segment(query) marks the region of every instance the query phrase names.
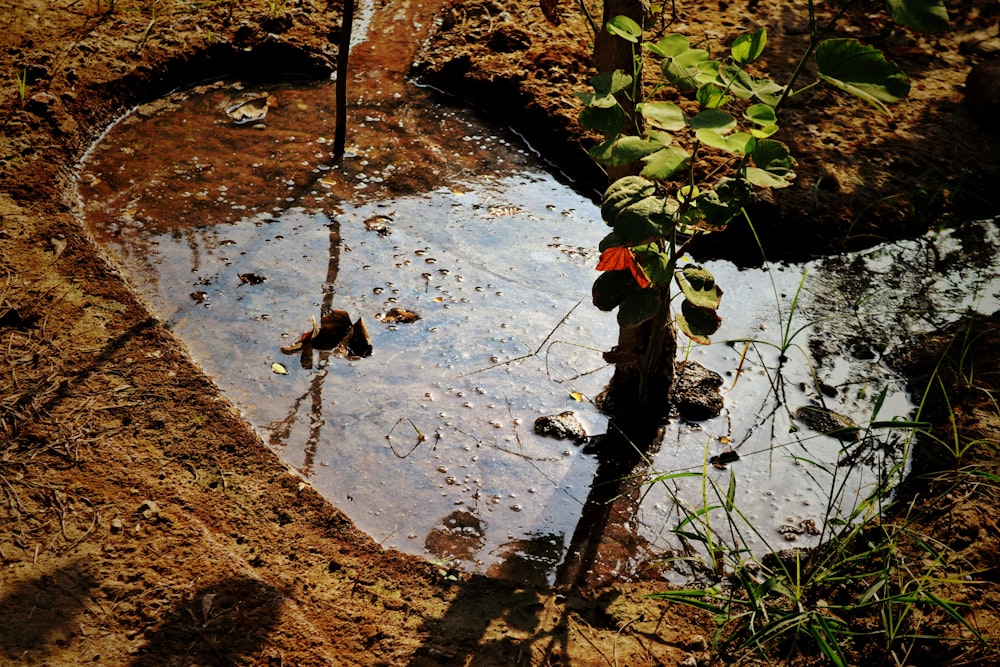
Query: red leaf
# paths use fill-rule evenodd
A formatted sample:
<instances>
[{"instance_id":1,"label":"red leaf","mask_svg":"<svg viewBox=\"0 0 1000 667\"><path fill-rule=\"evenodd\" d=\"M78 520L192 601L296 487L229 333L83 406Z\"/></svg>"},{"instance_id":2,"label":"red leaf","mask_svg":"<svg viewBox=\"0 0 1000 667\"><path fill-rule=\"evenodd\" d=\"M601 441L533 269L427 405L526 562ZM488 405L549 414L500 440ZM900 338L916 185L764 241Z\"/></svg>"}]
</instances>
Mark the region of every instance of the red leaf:
<instances>
[{"instance_id":1,"label":"red leaf","mask_svg":"<svg viewBox=\"0 0 1000 667\"><path fill-rule=\"evenodd\" d=\"M634 252L628 247L619 246L608 248L601 253L599 262L596 268L600 271L628 270L641 288L646 288L651 284L644 270L637 261Z\"/></svg>"}]
</instances>

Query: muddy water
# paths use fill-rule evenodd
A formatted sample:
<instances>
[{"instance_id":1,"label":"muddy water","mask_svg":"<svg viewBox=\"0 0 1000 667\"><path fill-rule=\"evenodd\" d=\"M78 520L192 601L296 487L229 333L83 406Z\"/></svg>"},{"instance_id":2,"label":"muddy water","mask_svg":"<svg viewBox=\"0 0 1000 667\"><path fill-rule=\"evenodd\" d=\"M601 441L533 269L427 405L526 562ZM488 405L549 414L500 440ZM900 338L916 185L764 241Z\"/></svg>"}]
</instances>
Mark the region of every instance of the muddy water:
<instances>
[{"instance_id":1,"label":"muddy water","mask_svg":"<svg viewBox=\"0 0 1000 667\"><path fill-rule=\"evenodd\" d=\"M516 138L477 123L385 70L376 47L359 44L346 160L336 166L330 156L333 127L333 85L262 87L221 80L180 92L130 112L92 150L80 168L81 209L96 237L117 258L136 287L282 459L383 544L493 575L550 582L579 521L598 463L578 445L535 435L532 426L537 416L573 410L593 435L607 426L590 402L611 375L600 356L616 339L615 318L588 305L598 242L606 230L593 203L553 177ZM750 523L729 529L718 512L707 514L722 537L757 550L815 543L828 515L846 516L881 478L905 467L907 430L877 428L856 443L822 435L795 417L800 406L829 408L865 426L911 415L913 405L882 359L911 336L971 309L990 311L998 307L997 252L992 225L800 266L743 271L721 262L710 267L725 290L718 344L681 350L680 354L724 375L724 414L699 424L673 420L640 485L643 500L616 533L628 547L595 567L625 578L683 546L669 531L715 492L735 482L735 500ZM333 309L366 322L374 353L352 359L324 349L286 355L282 351ZM409 3L401 3L402 20L373 16L384 34L430 20ZM740 457L720 469L707 461L729 449ZM414 322L390 322L393 308L413 312ZM873 408L883 388L887 392L878 415Z\"/></svg>"}]
</instances>

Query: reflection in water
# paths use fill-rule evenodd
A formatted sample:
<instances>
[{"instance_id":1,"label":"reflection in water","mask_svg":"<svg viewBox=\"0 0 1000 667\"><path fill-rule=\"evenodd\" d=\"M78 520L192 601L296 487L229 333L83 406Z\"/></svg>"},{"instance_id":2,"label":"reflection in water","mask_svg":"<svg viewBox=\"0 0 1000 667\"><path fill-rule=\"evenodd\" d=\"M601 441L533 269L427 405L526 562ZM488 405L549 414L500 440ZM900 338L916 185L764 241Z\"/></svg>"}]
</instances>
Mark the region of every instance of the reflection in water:
<instances>
[{"instance_id":1,"label":"reflection in water","mask_svg":"<svg viewBox=\"0 0 1000 667\"><path fill-rule=\"evenodd\" d=\"M305 401L309 399L309 409L306 415L309 422L308 433L304 446L304 460L300 472L307 478L311 477L314 471L315 458L324 422L322 415L323 408L322 391L327 375L325 369L330 361L331 350L320 350L319 355L319 363L320 371L314 375L306 392L292 401L288 414L283 419L272 422L266 430L270 432L269 444L279 452L290 436L295 422ZM332 288L323 290L321 316L332 310L334 291L332 287L336 282L339 269L341 239L339 225L335 217L329 223L329 245L327 269L324 285ZM308 354L311 368L312 350L307 348L302 354Z\"/></svg>"},{"instance_id":2,"label":"reflection in water","mask_svg":"<svg viewBox=\"0 0 1000 667\"><path fill-rule=\"evenodd\" d=\"M83 209L96 236L115 253L160 316L284 460L385 546L460 560L468 567L500 576L547 578L570 582L589 576L635 576L645 561L685 546L669 531L705 501L703 482L725 488L733 475L735 502L754 526L751 548L769 540L813 544L818 536L783 528L823 524L831 483L843 489L843 514L897 461L893 433L873 432L854 445L820 434L795 418L800 406L826 408L867 426L880 388L890 388L878 420L907 416L912 409L901 382L881 360L917 326L914 313L996 308L996 254L979 253L975 275L961 260L963 237L947 235L801 266L742 272L721 262L709 267L725 290L717 345L681 350L682 355L726 376L724 414L699 423L671 420L657 452L600 462L574 445L537 436L530 427L537 416L573 410L592 434L605 430L605 420L586 399L599 393L610 374L600 355L616 337L615 317L588 305L597 245L606 232L595 206L542 171L516 143L420 96L362 109L351 156L339 167L329 161L329 93L321 88L274 87L275 103L261 124L232 125L223 112L232 87L221 84L183 93L136 111L95 148L82 170ZM348 360L320 350L309 369L290 364L287 375L274 375L270 367L316 316L338 309L371 322L372 357ZM420 317L406 323L378 319L395 308ZM707 462L728 449L740 455L722 470ZM986 225L975 242L996 244L996 232ZM842 460L867 461L868 467L837 466ZM239 278L249 273L263 278L254 285Z\"/></svg>"}]
</instances>

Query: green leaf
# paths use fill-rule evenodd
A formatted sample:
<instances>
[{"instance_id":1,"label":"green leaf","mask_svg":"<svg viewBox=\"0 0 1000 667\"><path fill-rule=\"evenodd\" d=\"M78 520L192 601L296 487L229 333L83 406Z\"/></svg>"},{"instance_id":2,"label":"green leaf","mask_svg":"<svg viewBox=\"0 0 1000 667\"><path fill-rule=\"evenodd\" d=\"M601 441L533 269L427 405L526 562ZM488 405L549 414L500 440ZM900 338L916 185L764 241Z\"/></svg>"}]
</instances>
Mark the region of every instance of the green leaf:
<instances>
[{"instance_id":1,"label":"green leaf","mask_svg":"<svg viewBox=\"0 0 1000 667\"><path fill-rule=\"evenodd\" d=\"M791 183L787 178L775 175L762 169L754 167L747 167L745 171L746 179L752 184L756 186L777 189L788 187Z\"/></svg>"},{"instance_id":2,"label":"green leaf","mask_svg":"<svg viewBox=\"0 0 1000 667\"><path fill-rule=\"evenodd\" d=\"M658 180L666 180L679 170L685 167L690 156L688 152L678 147L671 146L663 148L656 152L643 158L642 161L644 165L641 171L641 175L648 178Z\"/></svg>"},{"instance_id":3,"label":"green leaf","mask_svg":"<svg viewBox=\"0 0 1000 667\"><path fill-rule=\"evenodd\" d=\"M665 209L666 202L661 198L653 196L645 198L626 207L619 214L613 224L614 231L623 242L627 244L642 242L662 234L665 226L669 224L670 218Z\"/></svg>"},{"instance_id":4,"label":"green leaf","mask_svg":"<svg viewBox=\"0 0 1000 667\"><path fill-rule=\"evenodd\" d=\"M676 274L676 279L687 301L698 307L713 310L719 307L722 296L722 291L716 284L713 275L704 268L691 264Z\"/></svg>"},{"instance_id":5,"label":"green leaf","mask_svg":"<svg viewBox=\"0 0 1000 667\"><path fill-rule=\"evenodd\" d=\"M752 155L754 162L758 167L776 175L785 175L791 172L794 166L794 160L791 156L786 145L781 142L773 140L763 140L757 141L752 151Z\"/></svg>"},{"instance_id":6,"label":"green leaf","mask_svg":"<svg viewBox=\"0 0 1000 667\"><path fill-rule=\"evenodd\" d=\"M745 34L738 37L734 41L731 48L732 56L734 61L741 65L749 64L759 58L763 51L766 43L766 29L759 29L754 32Z\"/></svg>"},{"instance_id":7,"label":"green leaf","mask_svg":"<svg viewBox=\"0 0 1000 667\"><path fill-rule=\"evenodd\" d=\"M614 95L607 93L583 92L576 92L575 94L587 107L609 108L618 105L618 102Z\"/></svg>"},{"instance_id":8,"label":"green leaf","mask_svg":"<svg viewBox=\"0 0 1000 667\"><path fill-rule=\"evenodd\" d=\"M608 33L618 36L632 43L636 43L642 38L642 28L635 20L623 15L618 15L613 18L607 23L605 27Z\"/></svg>"},{"instance_id":9,"label":"green leaf","mask_svg":"<svg viewBox=\"0 0 1000 667\"><path fill-rule=\"evenodd\" d=\"M676 34L669 34L654 44L649 44L649 49L654 53L665 58L673 58L687 51L690 47L689 40L684 35Z\"/></svg>"},{"instance_id":10,"label":"green leaf","mask_svg":"<svg viewBox=\"0 0 1000 667\"><path fill-rule=\"evenodd\" d=\"M721 324L721 320L715 310L697 307L685 299L681 305L681 313L676 313L676 319L678 326L683 333L697 343L707 345L711 342L709 337L717 331Z\"/></svg>"},{"instance_id":11,"label":"green leaf","mask_svg":"<svg viewBox=\"0 0 1000 667\"><path fill-rule=\"evenodd\" d=\"M755 97L765 104L772 107L776 105L785 89L785 86L780 85L766 78L755 78L751 78L753 92Z\"/></svg>"},{"instance_id":12,"label":"green leaf","mask_svg":"<svg viewBox=\"0 0 1000 667\"><path fill-rule=\"evenodd\" d=\"M883 56L880 51L850 38L824 40L816 49L815 60L820 78L836 87L860 98L888 114L885 104L895 102L908 94L910 86L905 74Z\"/></svg>"},{"instance_id":13,"label":"green leaf","mask_svg":"<svg viewBox=\"0 0 1000 667\"><path fill-rule=\"evenodd\" d=\"M628 271L605 271L600 274L592 286L592 298L594 306L600 310L606 312L613 310L617 307L629 296L640 289L638 284Z\"/></svg>"},{"instance_id":14,"label":"green leaf","mask_svg":"<svg viewBox=\"0 0 1000 667\"><path fill-rule=\"evenodd\" d=\"M673 57L663 60L661 64L661 70L665 78L672 84L686 90L695 90L700 84L697 78L702 64L710 58L708 52L702 49L689 49Z\"/></svg>"},{"instance_id":15,"label":"green leaf","mask_svg":"<svg viewBox=\"0 0 1000 667\"><path fill-rule=\"evenodd\" d=\"M772 106L765 104L754 104L747 108L744 113L744 117L755 125L763 127L777 124L777 116Z\"/></svg>"},{"instance_id":16,"label":"green leaf","mask_svg":"<svg viewBox=\"0 0 1000 667\"><path fill-rule=\"evenodd\" d=\"M625 327L638 325L656 316L660 309L659 290L652 288L636 290L620 303L617 319L620 326Z\"/></svg>"},{"instance_id":17,"label":"green leaf","mask_svg":"<svg viewBox=\"0 0 1000 667\"><path fill-rule=\"evenodd\" d=\"M617 247L625 245L613 230L601 240L599 244L599 251L602 252L608 248L613 247Z\"/></svg>"},{"instance_id":18,"label":"green leaf","mask_svg":"<svg viewBox=\"0 0 1000 667\"><path fill-rule=\"evenodd\" d=\"M717 109L708 109L700 112L689 120L689 124L694 130L703 129L710 129L720 134L726 134L731 131L736 127L737 123L734 117L727 113Z\"/></svg>"},{"instance_id":19,"label":"green leaf","mask_svg":"<svg viewBox=\"0 0 1000 667\"><path fill-rule=\"evenodd\" d=\"M696 132L696 138L705 145L737 155L741 156L753 148L754 139L751 135L743 132L737 132L727 136L723 136L713 130L707 129L701 129Z\"/></svg>"},{"instance_id":20,"label":"green leaf","mask_svg":"<svg viewBox=\"0 0 1000 667\"><path fill-rule=\"evenodd\" d=\"M646 121L664 130L674 132L682 130L686 127L686 121L685 116L682 110L678 105L667 102L648 102L637 105L638 110Z\"/></svg>"},{"instance_id":21,"label":"green leaf","mask_svg":"<svg viewBox=\"0 0 1000 667\"><path fill-rule=\"evenodd\" d=\"M697 91L696 97L699 104L703 109L716 109L725 105L732 101L732 97L725 94L723 90L714 83L708 83L699 87Z\"/></svg>"},{"instance_id":22,"label":"green leaf","mask_svg":"<svg viewBox=\"0 0 1000 667\"><path fill-rule=\"evenodd\" d=\"M664 284L669 283L671 277L671 263L669 253L656 251L638 254L640 263L651 283L656 284Z\"/></svg>"},{"instance_id":23,"label":"green leaf","mask_svg":"<svg viewBox=\"0 0 1000 667\"><path fill-rule=\"evenodd\" d=\"M941 0L886 0L889 12L894 21L919 32L926 33L942 32L949 28L949 19L947 10Z\"/></svg>"},{"instance_id":24,"label":"green leaf","mask_svg":"<svg viewBox=\"0 0 1000 667\"><path fill-rule=\"evenodd\" d=\"M607 137L617 137L624 129L628 120L626 112L617 104L613 107L607 108L587 106L581 111L578 121L583 128L596 131Z\"/></svg>"},{"instance_id":25,"label":"green leaf","mask_svg":"<svg viewBox=\"0 0 1000 667\"><path fill-rule=\"evenodd\" d=\"M745 189L741 188L737 180L727 179L716 185L715 189L704 192L697 198L696 203L699 211L707 224L716 229L721 229L741 213L745 196Z\"/></svg>"},{"instance_id":26,"label":"green leaf","mask_svg":"<svg viewBox=\"0 0 1000 667\"><path fill-rule=\"evenodd\" d=\"M619 138L611 145L608 158L604 163L614 166L621 166L629 164L641 158L657 151L663 147L660 142L647 140L635 136L627 135Z\"/></svg>"},{"instance_id":27,"label":"green leaf","mask_svg":"<svg viewBox=\"0 0 1000 667\"><path fill-rule=\"evenodd\" d=\"M633 81L632 75L628 74L621 70L613 70L615 71L602 73L592 78L589 83L594 89L597 95L614 95L630 88Z\"/></svg>"},{"instance_id":28,"label":"green leaf","mask_svg":"<svg viewBox=\"0 0 1000 667\"><path fill-rule=\"evenodd\" d=\"M601 209L602 217L609 225L613 225L623 210L633 204L655 194L656 188L652 182L639 176L625 176L612 183L605 192Z\"/></svg>"},{"instance_id":29,"label":"green leaf","mask_svg":"<svg viewBox=\"0 0 1000 667\"><path fill-rule=\"evenodd\" d=\"M717 74L723 86L729 92L741 99L748 99L754 95L755 86L755 82L753 78L739 67L730 63L721 63Z\"/></svg>"}]
</instances>

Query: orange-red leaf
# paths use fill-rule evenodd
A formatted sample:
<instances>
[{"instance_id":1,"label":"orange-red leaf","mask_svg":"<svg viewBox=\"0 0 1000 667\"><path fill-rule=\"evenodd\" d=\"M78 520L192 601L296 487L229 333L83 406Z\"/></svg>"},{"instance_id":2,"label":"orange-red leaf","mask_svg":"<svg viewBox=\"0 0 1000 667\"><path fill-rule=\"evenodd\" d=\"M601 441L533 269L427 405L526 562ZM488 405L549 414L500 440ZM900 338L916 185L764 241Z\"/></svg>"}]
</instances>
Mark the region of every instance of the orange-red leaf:
<instances>
[{"instance_id":1,"label":"orange-red leaf","mask_svg":"<svg viewBox=\"0 0 1000 667\"><path fill-rule=\"evenodd\" d=\"M613 271L628 270L642 289L650 285L650 281L643 268L637 261L634 252L628 247L619 246L608 248L601 253L599 262L596 268L600 271Z\"/></svg>"}]
</instances>

